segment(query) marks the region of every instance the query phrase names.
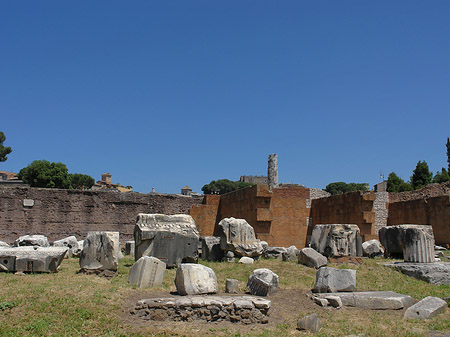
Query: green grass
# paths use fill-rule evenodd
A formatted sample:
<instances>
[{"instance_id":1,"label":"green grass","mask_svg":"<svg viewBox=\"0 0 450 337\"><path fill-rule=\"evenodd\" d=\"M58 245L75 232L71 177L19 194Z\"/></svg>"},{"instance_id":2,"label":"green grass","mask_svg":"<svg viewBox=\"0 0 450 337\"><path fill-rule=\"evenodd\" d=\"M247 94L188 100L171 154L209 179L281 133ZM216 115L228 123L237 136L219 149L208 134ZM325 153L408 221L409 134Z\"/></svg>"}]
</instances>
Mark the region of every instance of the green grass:
<instances>
[{"instance_id":1,"label":"green grass","mask_svg":"<svg viewBox=\"0 0 450 337\"><path fill-rule=\"evenodd\" d=\"M289 315L274 324L253 326L210 324L203 324L200 331L195 324L158 325L150 324L135 324L127 315L124 308L126 301L132 296L147 295L153 291L166 294L176 290L174 283L176 269L166 270L162 287L155 290L141 290L129 285L127 281L129 269L134 262L132 258L128 257L120 261L117 278L107 279L92 275L77 274L79 267L77 258L64 260L58 273L52 274L28 274L24 276L0 272L0 336L164 336L181 335L272 336L285 336L298 335L295 320L312 312L299 307L295 302L291 304ZM326 309L314 306L312 311L316 312L323 323L321 332L316 336L341 336L351 334L364 334L368 336L425 336L428 330L450 331L450 310L428 321L403 321L401 311L369 311L350 309ZM199 262L210 267L216 272L219 285L219 292L223 292L226 278L239 279L241 293L246 291L245 284L252 270L259 268L269 268L279 275L279 289L308 293L315 283L315 270L292 262L284 262L273 260L261 260L252 265L233 263ZM390 290L409 295L419 300L427 296L450 297L450 286L436 286L406 276L396 271L381 265L383 259L367 260L360 266L348 265L344 267L357 269L357 291L374 290ZM309 332L304 336L312 336Z\"/></svg>"}]
</instances>

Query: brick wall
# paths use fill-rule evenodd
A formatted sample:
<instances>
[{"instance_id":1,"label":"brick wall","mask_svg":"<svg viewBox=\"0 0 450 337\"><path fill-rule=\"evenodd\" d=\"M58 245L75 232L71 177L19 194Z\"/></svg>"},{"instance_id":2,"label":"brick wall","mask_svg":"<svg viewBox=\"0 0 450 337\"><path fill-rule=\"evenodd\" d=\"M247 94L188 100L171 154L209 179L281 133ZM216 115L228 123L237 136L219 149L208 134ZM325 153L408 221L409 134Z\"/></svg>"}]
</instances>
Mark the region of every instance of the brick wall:
<instances>
[{"instance_id":1,"label":"brick wall","mask_svg":"<svg viewBox=\"0 0 450 337\"><path fill-rule=\"evenodd\" d=\"M50 189L15 187L0 187L0 241L12 242L20 236L28 234L40 234L47 235L51 241L63 238L70 235L74 235L81 239L85 237L88 231L98 230L119 231L122 241L132 239L137 213L187 214L192 205L201 203L202 197L184 197L173 195L156 195L136 193L126 193L102 191L90 191ZM23 199L34 199L34 207L23 206Z\"/></svg>"},{"instance_id":2,"label":"brick wall","mask_svg":"<svg viewBox=\"0 0 450 337\"><path fill-rule=\"evenodd\" d=\"M221 220L217 219L219 207L220 199L220 195L205 195L203 199L203 203L200 205L193 205L191 209L189 210L189 214L194 218L197 228L201 236L213 236L216 223Z\"/></svg>"}]
</instances>

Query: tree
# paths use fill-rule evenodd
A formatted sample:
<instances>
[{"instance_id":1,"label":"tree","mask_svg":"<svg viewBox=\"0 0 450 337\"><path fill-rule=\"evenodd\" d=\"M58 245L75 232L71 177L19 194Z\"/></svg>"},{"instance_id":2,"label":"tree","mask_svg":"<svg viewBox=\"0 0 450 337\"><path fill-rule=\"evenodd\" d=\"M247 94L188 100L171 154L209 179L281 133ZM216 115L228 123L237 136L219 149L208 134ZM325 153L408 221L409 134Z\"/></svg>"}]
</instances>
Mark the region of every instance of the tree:
<instances>
[{"instance_id":1,"label":"tree","mask_svg":"<svg viewBox=\"0 0 450 337\"><path fill-rule=\"evenodd\" d=\"M367 191L368 189L368 184L364 183L348 183L348 184L344 182L335 182L328 184L325 189L325 191L329 192L332 196L333 195L341 194L354 191Z\"/></svg>"},{"instance_id":2,"label":"tree","mask_svg":"<svg viewBox=\"0 0 450 337\"><path fill-rule=\"evenodd\" d=\"M388 177L387 184L387 192L401 192L414 190L410 183L404 181L404 180L397 176L396 172L391 172Z\"/></svg>"},{"instance_id":3,"label":"tree","mask_svg":"<svg viewBox=\"0 0 450 337\"><path fill-rule=\"evenodd\" d=\"M12 151L11 147L5 147L3 144L6 139L6 137L3 132L0 132L0 162L4 162L8 159L7 156L7 155L11 153Z\"/></svg>"},{"instance_id":4,"label":"tree","mask_svg":"<svg viewBox=\"0 0 450 337\"><path fill-rule=\"evenodd\" d=\"M50 162L46 160L35 160L28 166L19 171L18 178L29 184L33 187L55 188L59 188L66 189L71 188L71 180L68 171L67 167L62 163L58 163Z\"/></svg>"},{"instance_id":5,"label":"tree","mask_svg":"<svg viewBox=\"0 0 450 337\"><path fill-rule=\"evenodd\" d=\"M94 185L95 181L92 177L88 175L75 173L76 174L70 174L71 186L72 188L77 189L85 189L90 188Z\"/></svg>"},{"instance_id":6,"label":"tree","mask_svg":"<svg viewBox=\"0 0 450 337\"><path fill-rule=\"evenodd\" d=\"M450 176L448 172L445 168L442 168L441 172L437 171L435 176L433 178L432 182L435 183L440 183L445 182L450 180Z\"/></svg>"},{"instance_id":7,"label":"tree","mask_svg":"<svg viewBox=\"0 0 450 337\"><path fill-rule=\"evenodd\" d=\"M214 180L207 184L202 187L202 190L204 194L223 194L231 192L235 190L236 190L248 187L254 185L250 183L241 182L237 182L231 181L227 179L219 179L221 180L214 181Z\"/></svg>"},{"instance_id":8,"label":"tree","mask_svg":"<svg viewBox=\"0 0 450 337\"><path fill-rule=\"evenodd\" d=\"M414 189L416 190L425 186L431 183L433 176L432 172L430 172L428 165L425 161L419 161L417 164L415 169L411 178L411 183Z\"/></svg>"},{"instance_id":9,"label":"tree","mask_svg":"<svg viewBox=\"0 0 450 337\"><path fill-rule=\"evenodd\" d=\"M448 172L450 172L450 142L449 137L447 137L447 141L446 145L447 151L447 156L448 168Z\"/></svg>"}]
</instances>

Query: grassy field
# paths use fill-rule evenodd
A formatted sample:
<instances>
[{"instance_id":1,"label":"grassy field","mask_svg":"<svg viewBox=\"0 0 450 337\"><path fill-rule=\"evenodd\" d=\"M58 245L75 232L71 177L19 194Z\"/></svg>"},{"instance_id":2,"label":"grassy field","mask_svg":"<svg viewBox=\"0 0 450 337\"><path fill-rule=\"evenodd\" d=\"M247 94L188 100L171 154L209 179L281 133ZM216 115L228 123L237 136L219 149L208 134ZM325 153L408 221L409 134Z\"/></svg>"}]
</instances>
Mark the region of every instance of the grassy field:
<instances>
[{"instance_id":1,"label":"grassy field","mask_svg":"<svg viewBox=\"0 0 450 337\"><path fill-rule=\"evenodd\" d=\"M54 274L36 274L20 275L0 273L0 336L147 336L151 335L166 336L218 335L235 336L288 336L301 334L295 327L298 319L313 312L322 320L322 329L316 336L339 336L363 334L367 336L425 336L431 331L450 332L450 310L429 321L406 321L402 319L403 311L373 311L350 308L338 310L319 307L306 298L315 282L315 270L295 263L272 260L260 260L253 265L201 262L215 270L219 284L219 292L223 292L226 278L240 279L240 290L244 293L247 279L253 269L265 267L277 273L280 278L279 292L271 296L273 312L267 325L249 326L229 323L177 322L141 322L129 315L130 307L139 299L154 296L166 296L175 289L174 283L175 269L166 270L163 286L158 289L137 289L127 284L128 272L134 261L131 257L120 260L118 277L107 279L93 275L76 274L79 268L77 259L72 258L63 261L59 272ZM381 265L385 260L379 259L371 260L367 259L362 266L346 265L334 267L357 269L357 291L374 290L390 290L409 295L419 300L427 296L450 297L450 286L436 286L411 278ZM301 333L306 337L313 334Z\"/></svg>"}]
</instances>

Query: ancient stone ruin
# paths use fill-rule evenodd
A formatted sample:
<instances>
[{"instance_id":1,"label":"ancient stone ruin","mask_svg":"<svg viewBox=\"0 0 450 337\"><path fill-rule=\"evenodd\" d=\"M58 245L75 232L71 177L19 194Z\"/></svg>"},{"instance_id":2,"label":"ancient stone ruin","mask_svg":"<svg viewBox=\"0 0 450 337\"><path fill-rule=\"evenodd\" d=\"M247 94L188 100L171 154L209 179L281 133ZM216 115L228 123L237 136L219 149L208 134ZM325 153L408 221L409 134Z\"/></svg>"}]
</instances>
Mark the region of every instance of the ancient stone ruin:
<instances>
[{"instance_id":1,"label":"ancient stone ruin","mask_svg":"<svg viewBox=\"0 0 450 337\"><path fill-rule=\"evenodd\" d=\"M88 272L96 272L109 271L113 272L117 271L120 249L119 236L119 232L89 232L85 240L84 239L84 244L79 261L81 271Z\"/></svg>"},{"instance_id":2,"label":"ancient stone ruin","mask_svg":"<svg viewBox=\"0 0 450 337\"><path fill-rule=\"evenodd\" d=\"M37 273L35 272L52 273L57 272L59 267L69 249L66 247L40 247L24 246L22 247L0 247L0 271L13 272L30 272Z\"/></svg>"},{"instance_id":3,"label":"ancient stone ruin","mask_svg":"<svg viewBox=\"0 0 450 337\"><path fill-rule=\"evenodd\" d=\"M165 263L154 257L143 256L130 268L128 282L133 285L137 286L139 288L147 288L158 287L162 285L163 280L166 267Z\"/></svg>"},{"instance_id":4,"label":"ancient stone ruin","mask_svg":"<svg viewBox=\"0 0 450 337\"><path fill-rule=\"evenodd\" d=\"M191 216L181 214L175 215L153 214L146 214L140 213L137 217L134 233L135 249L135 259L137 260L143 256L153 256L166 263L167 267L174 267L179 265L183 262L198 262L198 243L200 237L193 219Z\"/></svg>"},{"instance_id":5,"label":"ancient stone ruin","mask_svg":"<svg viewBox=\"0 0 450 337\"><path fill-rule=\"evenodd\" d=\"M178 294L183 295L188 295L209 294L216 293L218 289L217 279L214 271L210 268L202 265L196 264L186 263L188 264L181 264L178 268L176 273L175 282Z\"/></svg>"},{"instance_id":6,"label":"ancient stone ruin","mask_svg":"<svg viewBox=\"0 0 450 337\"><path fill-rule=\"evenodd\" d=\"M311 242L311 248L327 257L338 257L353 256L362 257L362 241L359 229L357 225L349 224L327 224L325 225L316 225L312 231Z\"/></svg>"}]
</instances>

